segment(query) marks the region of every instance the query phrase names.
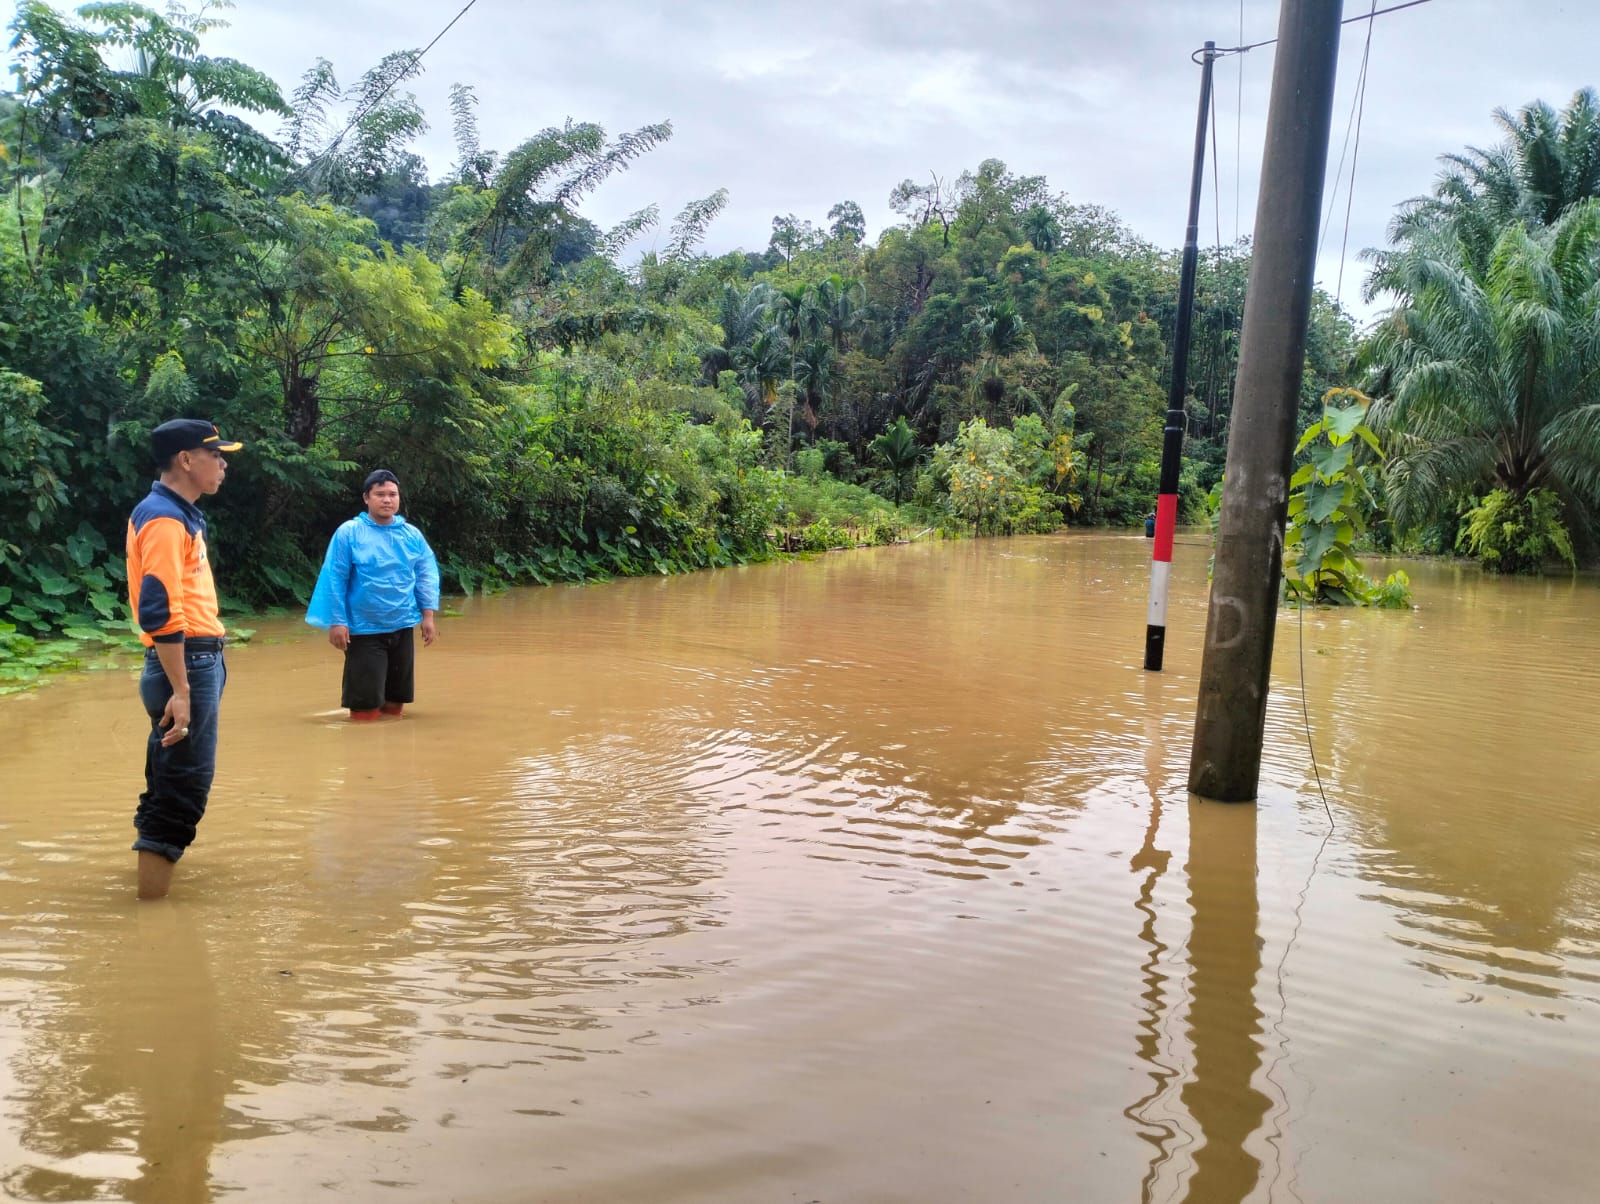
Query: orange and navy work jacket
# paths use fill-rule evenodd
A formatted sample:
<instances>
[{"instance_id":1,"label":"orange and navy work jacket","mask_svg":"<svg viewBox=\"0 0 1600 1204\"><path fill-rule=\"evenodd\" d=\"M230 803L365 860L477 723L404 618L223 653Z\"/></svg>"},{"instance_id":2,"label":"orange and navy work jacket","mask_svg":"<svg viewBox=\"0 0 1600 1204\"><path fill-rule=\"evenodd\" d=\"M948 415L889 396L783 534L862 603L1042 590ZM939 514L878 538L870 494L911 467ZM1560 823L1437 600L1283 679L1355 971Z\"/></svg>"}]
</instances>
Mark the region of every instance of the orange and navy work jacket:
<instances>
[{"instance_id":1,"label":"orange and navy work jacket","mask_svg":"<svg viewBox=\"0 0 1600 1204\"><path fill-rule=\"evenodd\" d=\"M146 498L136 506L128 523L126 549L130 602L140 639L145 646L182 641L187 636L221 636L226 633L218 615L218 599L207 553L205 520L198 508L161 482L155 482Z\"/></svg>"}]
</instances>

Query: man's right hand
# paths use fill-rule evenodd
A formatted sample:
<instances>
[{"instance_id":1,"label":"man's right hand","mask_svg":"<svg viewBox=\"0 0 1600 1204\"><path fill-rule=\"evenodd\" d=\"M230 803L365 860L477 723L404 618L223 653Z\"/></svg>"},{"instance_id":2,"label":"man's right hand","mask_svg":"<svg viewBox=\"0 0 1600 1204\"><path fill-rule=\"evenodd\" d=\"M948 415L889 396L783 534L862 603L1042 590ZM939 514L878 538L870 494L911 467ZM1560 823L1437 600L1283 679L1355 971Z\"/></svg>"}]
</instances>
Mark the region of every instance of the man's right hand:
<instances>
[{"instance_id":1,"label":"man's right hand","mask_svg":"<svg viewBox=\"0 0 1600 1204\"><path fill-rule=\"evenodd\" d=\"M350 639L350 632L348 627L344 625L334 625L329 628L328 636L330 644L337 649L343 651L348 648Z\"/></svg>"},{"instance_id":2,"label":"man's right hand","mask_svg":"<svg viewBox=\"0 0 1600 1204\"><path fill-rule=\"evenodd\" d=\"M164 747L169 748L188 737L191 712L190 699L188 695L174 692L168 699L163 715L158 724L163 733L160 743Z\"/></svg>"}]
</instances>

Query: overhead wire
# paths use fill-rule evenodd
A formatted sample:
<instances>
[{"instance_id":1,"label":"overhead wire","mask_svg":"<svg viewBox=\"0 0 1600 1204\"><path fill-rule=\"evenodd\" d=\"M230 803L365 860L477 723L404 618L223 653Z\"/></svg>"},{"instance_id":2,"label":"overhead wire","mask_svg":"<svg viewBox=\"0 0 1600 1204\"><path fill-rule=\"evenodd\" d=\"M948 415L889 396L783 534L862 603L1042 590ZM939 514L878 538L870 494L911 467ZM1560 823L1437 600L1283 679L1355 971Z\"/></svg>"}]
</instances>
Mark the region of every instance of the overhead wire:
<instances>
[{"instance_id":1,"label":"overhead wire","mask_svg":"<svg viewBox=\"0 0 1600 1204\"><path fill-rule=\"evenodd\" d=\"M1357 104L1354 141L1351 157L1350 181L1346 191L1346 213L1335 295L1336 304L1342 302L1342 281L1347 255L1348 243L1353 207L1353 199L1364 114L1364 103L1368 80L1370 56L1374 23L1369 21L1357 89Z\"/></svg>"},{"instance_id":2,"label":"overhead wire","mask_svg":"<svg viewBox=\"0 0 1600 1204\"><path fill-rule=\"evenodd\" d=\"M1240 237L1241 188L1242 172L1242 104L1245 58L1241 55L1238 60L1236 96L1235 153L1235 183L1234 240L1236 244ZM1238 34L1240 45L1244 42L1245 7L1244 0L1240 0Z\"/></svg>"},{"instance_id":3,"label":"overhead wire","mask_svg":"<svg viewBox=\"0 0 1600 1204\"><path fill-rule=\"evenodd\" d=\"M1219 264L1221 252L1220 186L1218 171L1219 156L1218 151L1216 97L1216 91L1213 87L1210 91L1210 110L1211 162L1212 166L1214 209L1216 232L1216 247Z\"/></svg>"},{"instance_id":4,"label":"overhead wire","mask_svg":"<svg viewBox=\"0 0 1600 1204\"><path fill-rule=\"evenodd\" d=\"M478 1L468 1L429 42L412 56L405 72L397 73L383 89L352 116L337 136L320 152L306 164L306 170L337 151L343 140L367 116L371 114L401 80L407 77L428 53Z\"/></svg>"},{"instance_id":5,"label":"overhead wire","mask_svg":"<svg viewBox=\"0 0 1600 1204\"><path fill-rule=\"evenodd\" d=\"M1407 2L1380 9L1375 9L1367 14L1343 19L1340 24L1346 25L1364 21L1371 21L1377 17L1419 6L1433 0L1407 0ZM1245 53L1251 50L1275 44L1280 39L1273 38L1229 48L1217 48L1212 53L1216 56ZM1196 50L1195 54L1204 53Z\"/></svg>"}]
</instances>

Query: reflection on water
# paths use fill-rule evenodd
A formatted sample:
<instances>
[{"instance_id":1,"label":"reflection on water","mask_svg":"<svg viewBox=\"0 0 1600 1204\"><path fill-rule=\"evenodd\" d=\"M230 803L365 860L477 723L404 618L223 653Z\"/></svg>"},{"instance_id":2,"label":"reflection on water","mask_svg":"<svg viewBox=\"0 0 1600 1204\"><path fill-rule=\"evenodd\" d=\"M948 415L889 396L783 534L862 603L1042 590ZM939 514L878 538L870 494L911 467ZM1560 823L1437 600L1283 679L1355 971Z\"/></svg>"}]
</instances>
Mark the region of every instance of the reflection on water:
<instances>
[{"instance_id":1,"label":"reflection on water","mask_svg":"<svg viewBox=\"0 0 1600 1204\"><path fill-rule=\"evenodd\" d=\"M1592 810L1600 747L1581 722L1600 702L1588 633L1600 615L1596 582L1491 582L1451 567L1415 566L1418 613L1304 617L1305 699L1329 800L1325 813L1306 751L1298 624L1280 633L1261 807L1202 805L1183 793L1204 603L1205 545L1179 545L1166 674L1140 671L1148 546L1141 538L1067 537L888 549L669 580L529 591L471 603L420 658L420 701L405 720L351 728L326 714L338 667L324 643L285 622L233 656L217 796L169 905L134 906L127 827L143 739L130 675L87 676L0 705L0 1193L16 1199L614 1201L793 1199L1261 1201L1586 1199L1599 1166L1586 1131L1600 1016L1600 827Z\"/></svg>"},{"instance_id":2,"label":"reflection on water","mask_svg":"<svg viewBox=\"0 0 1600 1204\"><path fill-rule=\"evenodd\" d=\"M1181 1095L1202 1138L1189 1195L1199 1200L1236 1201L1247 1198L1260 1177L1261 1163L1245 1146L1264 1116L1270 1100L1253 1084L1261 1063L1261 1013L1254 1000L1262 962L1257 932L1256 851L1256 808L1190 801L1188 876L1192 917L1188 953L1191 993L1188 1015L1193 1064Z\"/></svg>"}]
</instances>

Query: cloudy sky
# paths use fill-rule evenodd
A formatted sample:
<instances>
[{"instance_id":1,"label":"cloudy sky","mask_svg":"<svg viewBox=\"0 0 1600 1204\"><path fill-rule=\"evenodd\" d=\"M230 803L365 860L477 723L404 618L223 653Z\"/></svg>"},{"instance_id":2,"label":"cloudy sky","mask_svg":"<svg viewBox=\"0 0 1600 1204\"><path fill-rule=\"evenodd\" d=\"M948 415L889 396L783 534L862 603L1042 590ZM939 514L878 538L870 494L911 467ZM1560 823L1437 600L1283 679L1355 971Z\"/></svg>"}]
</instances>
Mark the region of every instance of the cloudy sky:
<instances>
[{"instance_id":1,"label":"cloudy sky","mask_svg":"<svg viewBox=\"0 0 1600 1204\"><path fill-rule=\"evenodd\" d=\"M600 122L611 133L670 117L675 137L596 194L584 211L603 225L655 201L667 218L685 203L725 185L732 201L709 235L708 249L765 248L773 215L792 212L821 224L832 203L851 198L863 206L872 235L893 219L886 196L901 178L953 177L993 156L1018 173L1041 174L1074 201L1107 204L1141 235L1165 247L1181 243L1199 75L1188 56L1208 38L1230 47L1256 41L1275 36L1279 1L1225 0L680 0L589 0L579 3L479 0L425 58L425 77L412 86L434 123L420 148L436 171L452 160L447 90L458 81L478 91L484 146L502 150L567 117ZM1429 188L1444 152L1497 140L1490 113L1541 98L1560 107L1578 87L1600 83L1600 6L1589 0L1434 0L1375 21L1342 297L1361 314L1359 249L1380 243L1394 204ZM343 82L351 82L388 50L425 46L466 0L240 0L229 29L213 34L207 48L263 68L290 89L316 56L331 58ZM1218 63L1218 197L1208 170L1202 241L1250 232L1272 66L1271 47ZM1350 115L1367 25L1345 26L1330 155L1328 196ZM1349 163L1318 272L1330 292L1338 286ZM1368 12L1370 0L1345 0L1345 16Z\"/></svg>"}]
</instances>

